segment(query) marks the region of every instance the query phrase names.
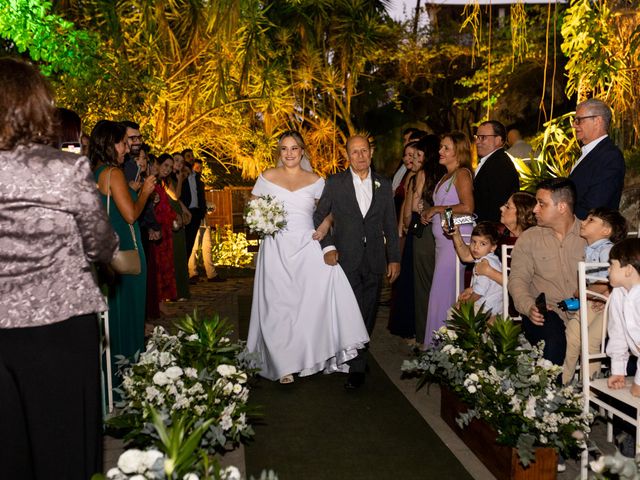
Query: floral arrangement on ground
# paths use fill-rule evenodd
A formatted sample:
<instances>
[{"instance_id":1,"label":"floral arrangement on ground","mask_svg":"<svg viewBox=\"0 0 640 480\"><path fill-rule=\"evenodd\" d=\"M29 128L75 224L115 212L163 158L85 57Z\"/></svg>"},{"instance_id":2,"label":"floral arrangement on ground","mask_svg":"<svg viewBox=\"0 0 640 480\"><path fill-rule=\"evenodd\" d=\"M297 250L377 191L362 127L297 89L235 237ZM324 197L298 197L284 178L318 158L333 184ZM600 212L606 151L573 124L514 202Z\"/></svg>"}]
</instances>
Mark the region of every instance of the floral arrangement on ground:
<instances>
[{"instance_id":1,"label":"floral arrangement on ground","mask_svg":"<svg viewBox=\"0 0 640 480\"><path fill-rule=\"evenodd\" d=\"M193 316L187 316L176 323L177 332L174 336L161 327L156 327L147 342L145 351L140 354L135 363L127 364L126 360L121 359L123 380L121 387L115 390L121 399L116 403L117 414L107 420L107 426L118 432L126 432L124 438L129 446L145 448L154 445L167 454L181 445L190 451L189 458L198 460L189 465L193 473L209 472L208 459L233 447L253 436L253 429L247 420L250 412L247 402L249 397L248 380L255 373L254 360L242 343L233 343L230 339L231 330L229 325L217 315L200 319L195 311ZM175 433L175 440L168 441L167 429ZM166 478L150 476L140 478Z\"/></svg>"},{"instance_id":2,"label":"floral arrangement on ground","mask_svg":"<svg viewBox=\"0 0 640 480\"><path fill-rule=\"evenodd\" d=\"M402 369L405 375L419 377L418 389L428 383L438 383L449 388L470 408L456 420L462 429L475 418L485 420L497 433L497 443L517 448L521 462L525 467L535 459L535 447L553 447L567 457L574 456L584 443L593 415L584 413L581 393L575 385L563 387L557 384L562 368L543 358L543 343L532 347L521 334L520 326L508 318L504 319L499 316L492 321L490 315L482 310L475 313L473 303L463 303L454 309L447 325L436 332L434 343L412 360L404 362Z\"/></svg>"}]
</instances>

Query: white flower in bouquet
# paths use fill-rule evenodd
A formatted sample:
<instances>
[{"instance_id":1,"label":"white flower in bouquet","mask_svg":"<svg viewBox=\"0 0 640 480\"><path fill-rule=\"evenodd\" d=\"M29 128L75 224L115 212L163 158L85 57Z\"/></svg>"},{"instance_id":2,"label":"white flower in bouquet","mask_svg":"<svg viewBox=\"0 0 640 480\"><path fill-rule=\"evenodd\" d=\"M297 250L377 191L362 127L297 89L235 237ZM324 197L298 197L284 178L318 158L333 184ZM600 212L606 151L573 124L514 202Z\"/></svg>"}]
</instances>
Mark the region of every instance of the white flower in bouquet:
<instances>
[{"instance_id":1,"label":"white flower in bouquet","mask_svg":"<svg viewBox=\"0 0 640 480\"><path fill-rule=\"evenodd\" d=\"M248 202L245 214L245 221L251 232L256 233L263 237L268 235L273 236L286 227L286 217L283 203L272 196L266 195L254 199Z\"/></svg>"}]
</instances>

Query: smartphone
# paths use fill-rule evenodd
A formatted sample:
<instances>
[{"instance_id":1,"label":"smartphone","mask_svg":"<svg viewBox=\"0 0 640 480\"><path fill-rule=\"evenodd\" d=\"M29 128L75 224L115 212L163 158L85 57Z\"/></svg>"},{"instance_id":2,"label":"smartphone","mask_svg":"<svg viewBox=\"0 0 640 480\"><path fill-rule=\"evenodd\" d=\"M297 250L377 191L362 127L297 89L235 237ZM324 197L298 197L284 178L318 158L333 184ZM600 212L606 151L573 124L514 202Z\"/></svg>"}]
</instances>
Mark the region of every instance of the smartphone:
<instances>
[{"instance_id":1,"label":"smartphone","mask_svg":"<svg viewBox=\"0 0 640 480\"><path fill-rule=\"evenodd\" d=\"M453 213L452 208L449 207L445 209L444 216L445 220L449 233L453 233L455 228L454 229L454 224Z\"/></svg>"},{"instance_id":2,"label":"smartphone","mask_svg":"<svg viewBox=\"0 0 640 480\"><path fill-rule=\"evenodd\" d=\"M547 313L546 296L544 292L541 292L537 297L535 300L535 304L537 308L541 315L545 316Z\"/></svg>"},{"instance_id":3,"label":"smartphone","mask_svg":"<svg viewBox=\"0 0 640 480\"><path fill-rule=\"evenodd\" d=\"M135 177L134 182L139 182L141 178L141 168L139 164L137 167L137 172Z\"/></svg>"}]
</instances>

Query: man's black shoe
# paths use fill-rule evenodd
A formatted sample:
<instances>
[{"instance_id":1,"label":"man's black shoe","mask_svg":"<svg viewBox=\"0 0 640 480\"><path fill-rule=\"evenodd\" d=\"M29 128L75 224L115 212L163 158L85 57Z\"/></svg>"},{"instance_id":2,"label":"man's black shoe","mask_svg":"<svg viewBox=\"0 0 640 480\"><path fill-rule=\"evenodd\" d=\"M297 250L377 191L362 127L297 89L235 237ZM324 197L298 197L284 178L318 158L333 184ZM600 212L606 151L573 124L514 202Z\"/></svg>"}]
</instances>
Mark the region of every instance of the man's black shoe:
<instances>
[{"instance_id":1,"label":"man's black shoe","mask_svg":"<svg viewBox=\"0 0 640 480\"><path fill-rule=\"evenodd\" d=\"M364 372L350 372L344 386L344 388L348 390L354 390L360 388L364 384L365 376Z\"/></svg>"},{"instance_id":2,"label":"man's black shoe","mask_svg":"<svg viewBox=\"0 0 640 480\"><path fill-rule=\"evenodd\" d=\"M198 283L199 279L199 277L197 276L193 276L189 278L189 284L190 284L194 285Z\"/></svg>"},{"instance_id":3,"label":"man's black shoe","mask_svg":"<svg viewBox=\"0 0 640 480\"><path fill-rule=\"evenodd\" d=\"M214 276L216 277L208 278L207 281L210 282L215 282L217 283L226 281L226 278L223 278L219 275Z\"/></svg>"}]
</instances>

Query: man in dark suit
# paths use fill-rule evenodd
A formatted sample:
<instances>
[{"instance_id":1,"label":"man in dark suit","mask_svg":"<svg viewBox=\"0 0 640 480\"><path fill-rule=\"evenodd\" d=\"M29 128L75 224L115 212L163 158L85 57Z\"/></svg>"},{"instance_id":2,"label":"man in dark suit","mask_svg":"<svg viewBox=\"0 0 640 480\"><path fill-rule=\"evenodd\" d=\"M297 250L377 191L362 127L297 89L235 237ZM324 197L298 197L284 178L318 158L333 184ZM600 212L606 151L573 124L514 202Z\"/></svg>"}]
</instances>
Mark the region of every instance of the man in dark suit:
<instances>
[{"instance_id":1,"label":"man in dark suit","mask_svg":"<svg viewBox=\"0 0 640 480\"><path fill-rule=\"evenodd\" d=\"M575 208L575 213L578 218L585 219L592 208L603 207L618 209L622 192L626 167L622 153L608 136L608 130L612 115L609 107L599 99L588 99L577 106L573 126L577 140L582 144L582 154L574 165L569 177L575 184L577 191L577 200Z\"/></svg>"},{"instance_id":2,"label":"man in dark suit","mask_svg":"<svg viewBox=\"0 0 640 480\"><path fill-rule=\"evenodd\" d=\"M316 228L330 212L333 217L333 229L321 242L326 264L335 266L339 263L348 278L357 300L369 335L371 335L375 322L377 305L384 274L393 282L398 277L400 269L400 257L398 231L390 181L371 170L372 149L367 138L358 135L349 139L346 146L350 168L328 178L314 216ZM366 365L366 350L361 350L356 358L350 362L350 373L344 388L353 389L360 387L364 381Z\"/></svg>"},{"instance_id":3,"label":"man in dark suit","mask_svg":"<svg viewBox=\"0 0 640 480\"><path fill-rule=\"evenodd\" d=\"M477 221L487 221L500 222L500 207L506 203L509 197L520 189L519 176L511 159L503 148L506 138L506 129L499 121L491 120L482 123L478 128L475 138L479 162L474 174L474 194L475 212L477 216Z\"/></svg>"},{"instance_id":4,"label":"man in dark suit","mask_svg":"<svg viewBox=\"0 0 640 480\"><path fill-rule=\"evenodd\" d=\"M192 216L191 221L185 226L186 248L188 258L191 256L196 237L202 221L206 213L206 205L204 189L204 185L198 173L191 171L183 185L180 199L189 210ZM192 168L190 163L185 162L185 165L190 169Z\"/></svg>"}]
</instances>

